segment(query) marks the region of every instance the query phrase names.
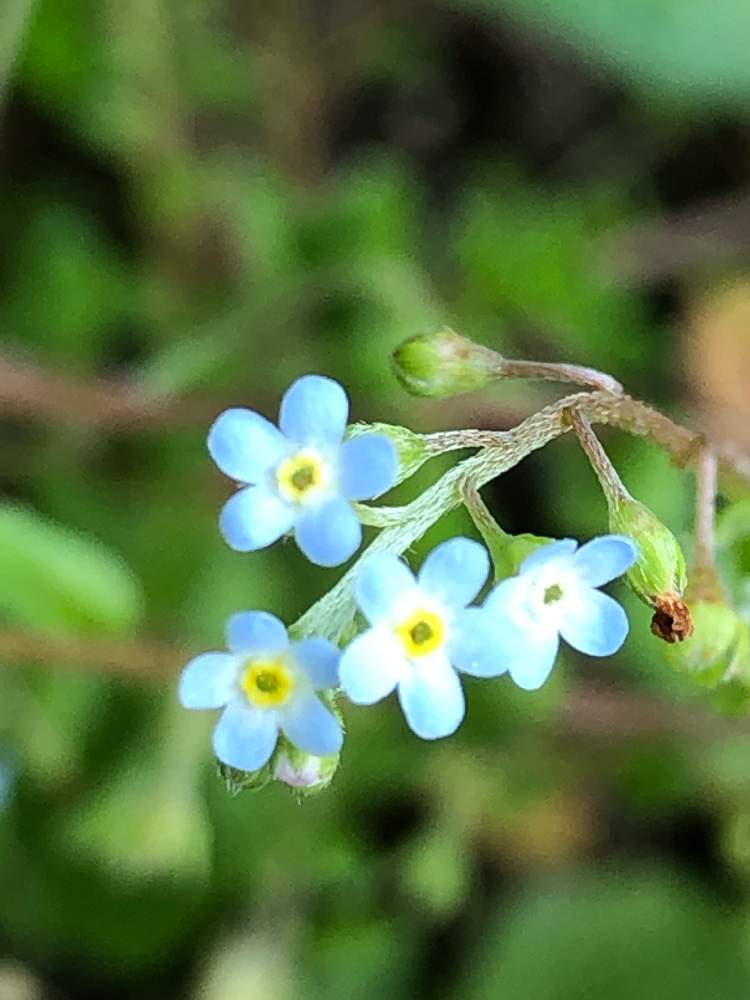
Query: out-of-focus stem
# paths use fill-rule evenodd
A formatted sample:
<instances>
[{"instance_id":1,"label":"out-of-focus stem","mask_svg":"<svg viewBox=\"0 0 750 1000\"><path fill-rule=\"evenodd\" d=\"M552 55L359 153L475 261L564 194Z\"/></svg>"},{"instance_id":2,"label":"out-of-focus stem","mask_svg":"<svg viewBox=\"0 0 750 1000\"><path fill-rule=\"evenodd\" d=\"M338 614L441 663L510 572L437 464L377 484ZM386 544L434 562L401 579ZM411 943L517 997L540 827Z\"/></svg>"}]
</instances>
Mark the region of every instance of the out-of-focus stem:
<instances>
[{"instance_id":1,"label":"out-of-focus stem","mask_svg":"<svg viewBox=\"0 0 750 1000\"><path fill-rule=\"evenodd\" d=\"M138 681L161 682L173 678L190 655L177 647L151 641L139 641L113 640L86 636L60 635L30 632L19 628L2 628L0 632L0 660L4 665L45 664L53 663L74 671L93 673Z\"/></svg>"},{"instance_id":2,"label":"out-of-focus stem","mask_svg":"<svg viewBox=\"0 0 750 1000\"><path fill-rule=\"evenodd\" d=\"M714 567L715 557L715 506L717 489L718 465L716 453L707 445L702 451L697 461L696 470L695 548L694 557L695 568Z\"/></svg>"}]
</instances>

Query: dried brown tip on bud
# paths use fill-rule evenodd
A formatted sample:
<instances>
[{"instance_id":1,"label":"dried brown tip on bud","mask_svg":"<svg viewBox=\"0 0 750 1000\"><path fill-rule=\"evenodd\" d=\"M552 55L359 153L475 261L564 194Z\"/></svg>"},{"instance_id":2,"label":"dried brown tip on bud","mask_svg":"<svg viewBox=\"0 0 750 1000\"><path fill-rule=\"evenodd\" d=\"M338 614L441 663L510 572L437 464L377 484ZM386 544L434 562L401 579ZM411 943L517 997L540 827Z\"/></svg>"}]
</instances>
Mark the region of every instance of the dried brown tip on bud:
<instances>
[{"instance_id":1,"label":"dried brown tip on bud","mask_svg":"<svg viewBox=\"0 0 750 1000\"><path fill-rule=\"evenodd\" d=\"M690 611L686 604L675 594L666 594L655 598L653 603L656 609L651 622L651 630L654 635L670 644L682 642L692 636L694 628Z\"/></svg>"}]
</instances>

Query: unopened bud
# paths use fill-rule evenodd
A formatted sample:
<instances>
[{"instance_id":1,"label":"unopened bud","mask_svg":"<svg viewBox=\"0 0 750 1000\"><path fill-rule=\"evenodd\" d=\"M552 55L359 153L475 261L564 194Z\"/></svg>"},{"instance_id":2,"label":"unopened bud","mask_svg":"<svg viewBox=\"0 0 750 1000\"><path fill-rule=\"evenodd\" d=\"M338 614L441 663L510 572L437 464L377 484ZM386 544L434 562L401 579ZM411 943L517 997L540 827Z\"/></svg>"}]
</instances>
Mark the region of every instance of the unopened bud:
<instances>
[{"instance_id":1,"label":"unopened bud","mask_svg":"<svg viewBox=\"0 0 750 1000\"><path fill-rule=\"evenodd\" d=\"M477 390L485 386L497 376L502 360L497 353L470 340L445 327L434 333L418 335L401 344L394 352L393 359L396 375L405 388L414 395L442 398Z\"/></svg>"},{"instance_id":2,"label":"unopened bud","mask_svg":"<svg viewBox=\"0 0 750 1000\"><path fill-rule=\"evenodd\" d=\"M609 498L610 528L612 532L626 535L632 538L638 547L638 558L626 575L629 584L639 598L655 610L651 627L654 634L670 643L681 642L692 635L693 628L690 611L683 599L687 578L685 558L675 536L647 507L624 491L614 498Z\"/></svg>"},{"instance_id":3,"label":"unopened bud","mask_svg":"<svg viewBox=\"0 0 750 1000\"><path fill-rule=\"evenodd\" d=\"M404 427L380 422L372 423L358 422L348 427L348 437L352 438L365 434L380 434L390 439L396 450L399 463L398 473L394 485L404 481L416 472L434 453L429 450L424 436Z\"/></svg>"},{"instance_id":4,"label":"unopened bud","mask_svg":"<svg viewBox=\"0 0 750 1000\"><path fill-rule=\"evenodd\" d=\"M714 687L733 677L737 669L744 666L744 661L750 649L750 635L748 627L735 610L727 603L702 600L691 601L690 607L694 631L690 638L678 645L673 645L665 650L665 654L675 669L688 674L704 685Z\"/></svg>"},{"instance_id":5,"label":"unopened bud","mask_svg":"<svg viewBox=\"0 0 750 1000\"><path fill-rule=\"evenodd\" d=\"M276 756L273 777L277 780L287 785L299 794L306 796L316 794L329 786L339 766L340 753L321 757L305 753L284 739L283 744Z\"/></svg>"}]
</instances>

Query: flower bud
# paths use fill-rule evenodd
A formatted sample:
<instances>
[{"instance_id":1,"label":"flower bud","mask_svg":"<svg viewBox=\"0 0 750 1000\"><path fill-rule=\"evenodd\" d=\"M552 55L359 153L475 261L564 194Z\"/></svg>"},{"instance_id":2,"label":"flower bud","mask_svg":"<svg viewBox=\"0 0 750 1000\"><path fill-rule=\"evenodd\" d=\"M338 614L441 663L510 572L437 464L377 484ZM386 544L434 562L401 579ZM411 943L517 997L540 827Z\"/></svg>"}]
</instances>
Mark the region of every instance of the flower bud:
<instances>
[{"instance_id":1,"label":"flower bud","mask_svg":"<svg viewBox=\"0 0 750 1000\"><path fill-rule=\"evenodd\" d=\"M672 645L665 650L665 655L674 668L691 676L704 686L713 687L733 677L736 669L744 667L744 661L750 651L750 633L747 625L728 603L697 599L690 603L691 616L694 628L692 636L678 645Z\"/></svg>"},{"instance_id":2,"label":"flower bud","mask_svg":"<svg viewBox=\"0 0 750 1000\"><path fill-rule=\"evenodd\" d=\"M611 532L627 535L635 541L639 551L639 557L626 575L629 584L638 597L655 610L652 625L652 632L669 643L680 642L690 637L693 629L690 612L682 598L687 584L687 573L684 555L675 537L646 506L636 500L624 490L609 501L610 526Z\"/></svg>"},{"instance_id":3,"label":"flower bud","mask_svg":"<svg viewBox=\"0 0 750 1000\"><path fill-rule=\"evenodd\" d=\"M402 343L393 353L393 362L398 379L409 392L415 395L440 398L466 393L483 387L497 376L502 359L496 352L475 343L445 327L434 333L418 335Z\"/></svg>"},{"instance_id":4,"label":"flower bud","mask_svg":"<svg viewBox=\"0 0 750 1000\"><path fill-rule=\"evenodd\" d=\"M308 754L296 747L288 741L282 738L280 748L276 754L273 775L274 779L287 785L297 793L305 796L316 794L329 786L339 766L340 754L335 754L323 757Z\"/></svg>"},{"instance_id":5,"label":"flower bud","mask_svg":"<svg viewBox=\"0 0 750 1000\"><path fill-rule=\"evenodd\" d=\"M394 485L404 481L416 472L434 453L429 449L424 435L419 434L405 427L380 422L372 423L358 422L348 427L348 439L362 435L374 433L384 435L390 439L396 450L399 463L398 474Z\"/></svg>"}]
</instances>

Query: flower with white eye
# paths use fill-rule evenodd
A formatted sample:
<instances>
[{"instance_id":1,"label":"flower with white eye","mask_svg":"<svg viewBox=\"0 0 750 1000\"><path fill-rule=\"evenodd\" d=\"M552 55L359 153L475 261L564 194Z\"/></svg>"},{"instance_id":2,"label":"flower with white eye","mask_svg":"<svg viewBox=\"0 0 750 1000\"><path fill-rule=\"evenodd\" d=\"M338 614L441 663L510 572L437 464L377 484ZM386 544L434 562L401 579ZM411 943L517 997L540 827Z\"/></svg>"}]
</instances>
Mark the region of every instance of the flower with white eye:
<instances>
[{"instance_id":1,"label":"flower with white eye","mask_svg":"<svg viewBox=\"0 0 750 1000\"><path fill-rule=\"evenodd\" d=\"M404 562L391 553L377 553L364 560L355 583L357 603L372 627L352 641L342 655L340 670L341 687L352 702L369 706L396 690L409 727L421 738L432 739L449 735L457 729L465 713L464 697L457 670L485 678L504 672L495 655L491 642L489 618L480 609L467 607L481 589L489 573L489 557L481 544L464 538L455 538L436 547L425 561L416 579Z\"/></svg>"},{"instance_id":2,"label":"flower with white eye","mask_svg":"<svg viewBox=\"0 0 750 1000\"><path fill-rule=\"evenodd\" d=\"M312 563L323 566L336 566L349 559L361 545L362 529L351 502L372 499L387 491L396 482L398 459L394 444L383 434L364 434L343 442L350 407L345 391L337 382L325 377L307 374L293 383L282 399L278 429L261 415L243 408L229 409L219 416L208 434L208 450L220 470L244 486L228 500L220 515L220 528L228 544L237 551L254 551L265 547L293 530L297 545Z\"/></svg>"},{"instance_id":3,"label":"flower with white eye","mask_svg":"<svg viewBox=\"0 0 750 1000\"><path fill-rule=\"evenodd\" d=\"M228 652L209 652L194 658L183 670L179 684L179 698L184 707L192 709L225 708L214 731L213 744L217 758L231 767L246 771L255 771L267 763L274 751L280 730L293 745L308 753L322 757L338 753L342 744L341 727L330 710L319 700L316 691L337 687L339 651L334 644L322 638L315 637L289 644L285 625L267 612L251 611L232 615L227 624Z\"/></svg>"},{"instance_id":4,"label":"flower with white eye","mask_svg":"<svg viewBox=\"0 0 750 1000\"><path fill-rule=\"evenodd\" d=\"M551 673L558 651L561 637L576 650L592 656L608 656L620 649L628 633L628 620L622 607L612 598L596 589L626 572L637 558L637 549L632 540L624 536L608 535L593 540L579 548L576 541L569 539L557 541L536 550L522 564L518 575L501 581L488 596L483 607L493 622L493 643L495 654L506 666L515 684L527 690L539 689Z\"/></svg>"}]
</instances>

